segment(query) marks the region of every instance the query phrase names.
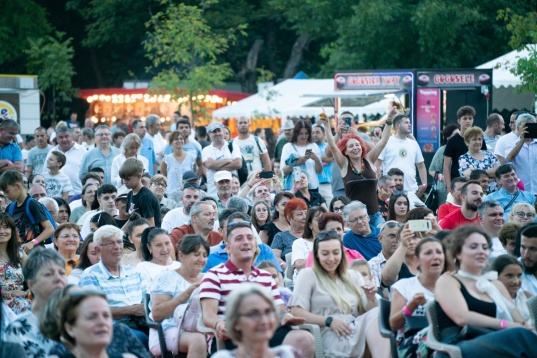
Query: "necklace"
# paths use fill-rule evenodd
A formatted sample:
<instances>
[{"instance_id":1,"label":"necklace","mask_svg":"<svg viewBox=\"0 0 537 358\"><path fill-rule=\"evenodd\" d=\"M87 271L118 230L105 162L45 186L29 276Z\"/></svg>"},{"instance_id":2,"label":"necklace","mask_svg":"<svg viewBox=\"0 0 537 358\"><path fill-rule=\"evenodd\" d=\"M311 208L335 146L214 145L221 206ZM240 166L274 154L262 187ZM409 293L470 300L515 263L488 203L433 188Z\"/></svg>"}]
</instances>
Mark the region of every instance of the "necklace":
<instances>
[{"instance_id":1,"label":"necklace","mask_svg":"<svg viewBox=\"0 0 537 358\"><path fill-rule=\"evenodd\" d=\"M356 169L350 160L349 159L349 163L354 174L359 175L361 175L363 172L365 168L364 165L364 160L361 161L361 169L360 171L356 170Z\"/></svg>"}]
</instances>

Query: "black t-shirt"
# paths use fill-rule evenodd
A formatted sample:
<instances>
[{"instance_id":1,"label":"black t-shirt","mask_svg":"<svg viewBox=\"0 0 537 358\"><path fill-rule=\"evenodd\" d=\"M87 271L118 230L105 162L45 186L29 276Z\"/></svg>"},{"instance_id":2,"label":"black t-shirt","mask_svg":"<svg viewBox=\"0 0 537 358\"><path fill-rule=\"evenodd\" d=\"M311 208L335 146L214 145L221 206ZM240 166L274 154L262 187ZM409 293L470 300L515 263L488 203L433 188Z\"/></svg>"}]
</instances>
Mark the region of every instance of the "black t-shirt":
<instances>
[{"instance_id":1,"label":"black t-shirt","mask_svg":"<svg viewBox=\"0 0 537 358\"><path fill-rule=\"evenodd\" d=\"M43 229L42 225L40 223L44 221L49 221L44 211L45 210L42 205L35 200L31 200L29 204L29 210L35 220L35 225L31 221L26 212L27 201L32 198L28 195L23 203L19 207L15 202L15 206L12 217L15 223L22 242L26 243L36 238L40 234ZM40 228L40 229L37 233L36 226ZM9 213L9 209L7 207L5 211Z\"/></svg>"},{"instance_id":2,"label":"black t-shirt","mask_svg":"<svg viewBox=\"0 0 537 358\"><path fill-rule=\"evenodd\" d=\"M459 170L459 165L458 161L459 157L468 152L468 148L465 142L463 137L459 134L458 134L449 139L445 148L444 155L451 158L452 160L451 168L450 172L452 181L455 178L460 177ZM487 148L485 141L483 140L482 146L481 150L486 150Z\"/></svg>"},{"instance_id":3,"label":"black t-shirt","mask_svg":"<svg viewBox=\"0 0 537 358\"><path fill-rule=\"evenodd\" d=\"M144 218L154 217L155 227L161 228L161 221L160 206L158 200L150 190L144 186L143 186L136 196L132 194L132 191L129 192L127 198L127 210L129 213L136 212Z\"/></svg>"},{"instance_id":4,"label":"black t-shirt","mask_svg":"<svg viewBox=\"0 0 537 358\"><path fill-rule=\"evenodd\" d=\"M310 191L310 199L305 198L299 190L295 194L296 197L304 200L309 208L316 206L319 206L326 202L323 196L319 193Z\"/></svg>"}]
</instances>

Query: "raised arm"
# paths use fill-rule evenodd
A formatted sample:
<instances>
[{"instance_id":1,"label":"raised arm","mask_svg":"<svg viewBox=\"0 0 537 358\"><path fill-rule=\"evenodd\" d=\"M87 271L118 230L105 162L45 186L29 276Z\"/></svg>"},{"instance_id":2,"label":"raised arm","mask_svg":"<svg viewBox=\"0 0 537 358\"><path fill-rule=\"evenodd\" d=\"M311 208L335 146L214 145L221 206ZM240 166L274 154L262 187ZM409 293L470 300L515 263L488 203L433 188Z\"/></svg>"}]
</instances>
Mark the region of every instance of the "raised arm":
<instances>
[{"instance_id":1,"label":"raised arm","mask_svg":"<svg viewBox=\"0 0 537 358\"><path fill-rule=\"evenodd\" d=\"M369 152L366 157L371 164L375 163L383 149L384 149L390 137L393 124L393 118L394 116L392 111L389 116L387 120L383 130L381 139ZM394 109L397 114L397 111L394 107Z\"/></svg>"},{"instance_id":2,"label":"raised arm","mask_svg":"<svg viewBox=\"0 0 537 358\"><path fill-rule=\"evenodd\" d=\"M346 168L348 164L347 158L341 153L336 144L336 142L331 130L330 121L326 118L321 118L320 122L324 125L327 142L332 154L332 155L340 169Z\"/></svg>"}]
</instances>

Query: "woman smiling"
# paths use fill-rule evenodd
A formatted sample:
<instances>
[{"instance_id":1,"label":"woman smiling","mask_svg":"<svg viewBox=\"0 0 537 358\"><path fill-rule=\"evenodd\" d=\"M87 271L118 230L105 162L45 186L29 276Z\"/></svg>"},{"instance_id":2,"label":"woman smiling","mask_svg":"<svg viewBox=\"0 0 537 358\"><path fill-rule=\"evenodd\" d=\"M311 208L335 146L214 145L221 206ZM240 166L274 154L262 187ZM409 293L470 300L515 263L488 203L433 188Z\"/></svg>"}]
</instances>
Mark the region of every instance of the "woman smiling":
<instances>
[{"instance_id":1,"label":"woman smiling","mask_svg":"<svg viewBox=\"0 0 537 358\"><path fill-rule=\"evenodd\" d=\"M146 228L142 234L141 247L144 259L144 261L136 265L136 270L139 272L146 284L150 285L153 281L162 271L169 270L174 270L180 267L182 265L173 259L171 255L175 256L175 252L168 233L164 229L156 228Z\"/></svg>"}]
</instances>

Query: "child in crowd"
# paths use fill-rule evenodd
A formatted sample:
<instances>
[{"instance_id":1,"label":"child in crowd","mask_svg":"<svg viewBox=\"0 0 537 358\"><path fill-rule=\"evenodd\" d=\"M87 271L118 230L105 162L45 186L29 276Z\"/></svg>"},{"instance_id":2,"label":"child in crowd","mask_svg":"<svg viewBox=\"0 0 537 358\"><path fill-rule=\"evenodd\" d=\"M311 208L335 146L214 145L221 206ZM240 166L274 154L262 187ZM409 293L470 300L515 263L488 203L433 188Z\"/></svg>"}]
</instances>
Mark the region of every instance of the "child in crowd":
<instances>
[{"instance_id":1,"label":"child in crowd","mask_svg":"<svg viewBox=\"0 0 537 358\"><path fill-rule=\"evenodd\" d=\"M135 158L128 158L123 164L119 171L119 175L127 189L131 189L127 196L127 204L126 209L129 214L135 212L148 221L151 227L161 227L161 219L160 206L158 200L150 190L142 184L142 175L144 170L143 163L139 160Z\"/></svg>"},{"instance_id":2,"label":"child in crowd","mask_svg":"<svg viewBox=\"0 0 537 358\"><path fill-rule=\"evenodd\" d=\"M42 174L45 179L45 187L48 197L60 197L67 201L69 197L69 194L73 192L70 178L65 174L60 172L60 170L66 163L66 156L62 153L58 151L52 151L46 162L46 166L48 170L48 174L46 171Z\"/></svg>"},{"instance_id":3,"label":"child in crowd","mask_svg":"<svg viewBox=\"0 0 537 358\"><path fill-rule=\"evenodd\" d=\"M46 215L44 206L39 203L28 195L23 180L23 175L17 171L10 170L3 173L0 177L0 188L6 197L13 202L15 206L13 212L12 217L15 222L22 244L22 248L27 252L38 245L44 245L44 241L52 236L55 230ZM33 215L35 222L32 222L26 211L27 204L29 212Z\"/></svg>"},{"instance_id":4,"label":"child in crowd","mask_svg":"<svg viewBox=\"0 0 537 358\"><path fill-rule=\"evenodd\" d=\"M275 281L277 285L280 292L280 295L283 301L285 306L287 307L288 302L292 294L291 290L284 286L283 279L281 274L276 267L273 262L266 260L260 262L257 266L258 269L262 269L270 273Z\"/></svg>"},{"instance_id":5,"label":"child in crowd","mask_svg":"<svg viewBox=\"0 0 537 358\"><path fill-rule=\"evenodd\" d=\"M372 276L370 268L368 262L365 260L356 260L351 262L350 269L360 272L364 279L365 283L368 283L372 281Z\"/></svg>"}]
</instances>

